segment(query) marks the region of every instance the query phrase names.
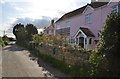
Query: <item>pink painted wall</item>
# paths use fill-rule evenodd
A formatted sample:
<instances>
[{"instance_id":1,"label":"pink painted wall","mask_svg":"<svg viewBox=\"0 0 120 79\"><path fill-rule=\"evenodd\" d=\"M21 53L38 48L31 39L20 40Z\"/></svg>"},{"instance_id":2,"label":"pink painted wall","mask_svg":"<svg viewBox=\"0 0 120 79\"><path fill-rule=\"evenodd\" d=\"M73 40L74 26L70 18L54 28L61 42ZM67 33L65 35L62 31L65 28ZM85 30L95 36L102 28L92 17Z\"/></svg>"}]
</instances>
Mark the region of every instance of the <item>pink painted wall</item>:
<instances>
[{"instance_id":1,"label":"pink painted wall","mask_svg":"<svg viewBox=\"0 0 120 79\"><path fill-rule=\"evenodd\" d=\"M66 28L66 21L70 21L70 36L74 36L81 26L82 27L86 27L90 29L94 34L96 39L98 39L98 34L100 29L101 30L103 26L103 24L104 24L108 14L111 12L111 7L114 5L119 4L117 3L113 2L115 3L110 3L109 5L105 5L101 7L94 9L94 10L89 7L86 8L84 12L85 13L83 13L79 15L77 15L67 19L61 21L56 23L56 25L59 23L61 26L61 28ZM92 23L90 24L86 24L85 21L85 15L89 13L92 13Z\"/></svg>"},{"instance_id":2,"label":"pink painted wall","mask_svg":"<svg viewBox=\"0 0 120 79\"><path fill-rule=\"evenodd\" d=\"M73 36L74 36L76 32L79 28L80 27L86 27L90 29L94 34L96 37L97 38L98 38L98 34L99 30L101 30L104 24L108 14L111 12L111 8L112 6L118 4L116 3L110 3L109 5L103 6L99 8L92 10L91 8L87 7L88 8L84 11L86 12L82 14L74 17L71 19L71 28L70 32L71 30L70 35ZM89 13L92 13L92 23L90 24L86 24L85 21L85 15Z\"/></svg>"}]
</instances>

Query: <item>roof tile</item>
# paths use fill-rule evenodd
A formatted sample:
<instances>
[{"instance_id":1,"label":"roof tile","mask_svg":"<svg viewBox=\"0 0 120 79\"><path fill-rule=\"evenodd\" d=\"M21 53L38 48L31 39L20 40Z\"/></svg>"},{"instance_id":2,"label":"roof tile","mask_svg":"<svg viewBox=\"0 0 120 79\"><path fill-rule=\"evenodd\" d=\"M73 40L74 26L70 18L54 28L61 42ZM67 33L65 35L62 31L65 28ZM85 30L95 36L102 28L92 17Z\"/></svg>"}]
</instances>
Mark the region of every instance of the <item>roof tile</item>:
<instances>
[{"instance_id":1,"label":"roof tile","mask_svg":"<svg viewBox=\"0 0 120 79\"><path fill-rule=\"evenodd\" d=\"M95 36L88 28L80 27L80 28L85 34L86 35L89 37L95 37Z\"/></svg>"}]
</instances>

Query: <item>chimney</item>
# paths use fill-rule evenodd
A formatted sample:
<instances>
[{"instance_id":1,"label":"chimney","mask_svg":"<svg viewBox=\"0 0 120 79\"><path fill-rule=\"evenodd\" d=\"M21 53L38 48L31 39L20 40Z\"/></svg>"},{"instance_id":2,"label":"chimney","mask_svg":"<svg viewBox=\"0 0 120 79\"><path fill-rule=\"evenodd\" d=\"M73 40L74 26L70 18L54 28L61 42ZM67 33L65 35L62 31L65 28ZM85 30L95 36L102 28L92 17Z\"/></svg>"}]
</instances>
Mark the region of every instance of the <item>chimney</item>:
<instances>
[{"instance_id":1,"label":"chimney","mask_svg":"<svg viewBox=\"0 0 120 79\"><path fill-rule=\"evenodd\" d=\"M51 20L51 25L55 24L54 23L54 20Z\"/></svg>"},{"instance_id":2,"label":"chimney","mask_svg":"<svg viewBox=\"0 0 120 79\"><path fill-rule=\"evenodd\" d=\"M55 20L51 20L51 26L50 24L51 28L55 28L54 21Z\"/></svg>"},{"instance_id":3,"label":"chimney","mask_svg":"<svg viewBox=\"0 0 120 79\"><path fill-rule=\"evenodd\" d=\"M111 0L91 0L91 3L98 2L109 2Z\"/></svg>"}]
</instances>

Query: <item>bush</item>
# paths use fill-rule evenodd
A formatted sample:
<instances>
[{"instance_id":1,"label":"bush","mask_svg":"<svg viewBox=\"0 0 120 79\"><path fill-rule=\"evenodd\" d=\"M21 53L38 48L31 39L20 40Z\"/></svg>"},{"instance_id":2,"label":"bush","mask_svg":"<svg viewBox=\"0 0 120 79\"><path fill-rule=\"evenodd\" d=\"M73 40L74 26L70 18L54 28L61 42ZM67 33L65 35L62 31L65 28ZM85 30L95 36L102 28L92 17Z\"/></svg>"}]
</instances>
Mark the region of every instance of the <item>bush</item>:
<instances>
[{"instance_id":1,"label":"bush","mask_svg":"<svg viewBox=\"0 0 120 79\"><path fill-rule=\"evenodd\" d=\"M119 24L120 20L120 14L116 13L111 13L107 18L107 19L102 32L101 35L100 40L97 47L97 52L106 58L109 64L109 70L108 68L109 72L109 74L111 73L110 77L111 76L119 76L120 74L120 69L119 71L120 66L119 62L120 58L120 40L119 42L120 38L120 22ZM107 70L106 73L108 73Z\"/></svg>"},{"instance_id":2,"label":"bush","mask_svg":"<svg viewBox=\"0 0 120 79\"><path fill-rule=\"evenodd\" d=\"M8 45L9 41L10 42L8 37L5 35L2 37L2 39L5 45Z\"/></svg>"},{"instance_id":3,"label":"bush","mask_svg":"<svg viewBox=\"0 0 120 79\"><path fill-rule=\"evenodd\" d=\"M1 41L0 44L1 46L5 46L4 41Z\"/></svg>"},{"instance_id":4,"label":"bush","mask_svg":"<svg viewBox=\"0 0 120 79\"><path fill-rule=\"evenodd\" d=\"M68 67L64 62L65 61L61 61L56 59L49 55L41 54L39 53L38 57L42 58L43 60L47 62L52 66L61 70L61 71L68 72L65 70L69 68Z\"/></svg>"},{"instance_id":5,"label":"bush","mask_svg":"<svg viewBox=\"0 0 120 79\"><path fill-rule=\"evenodd\" d=\"M59 60L55 58L50 55L45 54L41 53L39 52L41 51L35 50L33 52L33 49L31 53L35 56L39 58L41 58L46 62L50 64L48 65L52 65L51 66L58 69L66 74L68 74L72 76L73 76L77 77L76 76L80 77L89 76L88 72L89 68L88 63L87 62L79 65L75 65L73 66L65 63L64 61L60 60Z\"/></svg>"}]
</instances>

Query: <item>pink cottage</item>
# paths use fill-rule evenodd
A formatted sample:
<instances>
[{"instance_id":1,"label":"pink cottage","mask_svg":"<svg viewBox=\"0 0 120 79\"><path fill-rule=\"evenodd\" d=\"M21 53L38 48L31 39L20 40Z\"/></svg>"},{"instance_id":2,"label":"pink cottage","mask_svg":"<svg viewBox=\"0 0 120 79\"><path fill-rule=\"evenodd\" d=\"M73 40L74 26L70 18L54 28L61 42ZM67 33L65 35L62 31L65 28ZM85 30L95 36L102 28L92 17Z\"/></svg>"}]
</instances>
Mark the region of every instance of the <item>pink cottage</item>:
<instances>
[{"instance_id":1,"label":"pink cottage","mask_svg":"<svg viewBox=\"0 0 120 79\"><path fill-rule=\"evenodd\" d=\"M80 46L84 48L90 49L94 49L95 48L97 43L99 39L99 35L101 31L107 17L107 15L111 13L112 12L120 12L120 2L119 0L115 2L91 2L91 4L88 4L80 8L65 14L55 22L54 34L63 34L68 36L68 40L71 45L76 45Z\"/></svg>"}]
</instances>

